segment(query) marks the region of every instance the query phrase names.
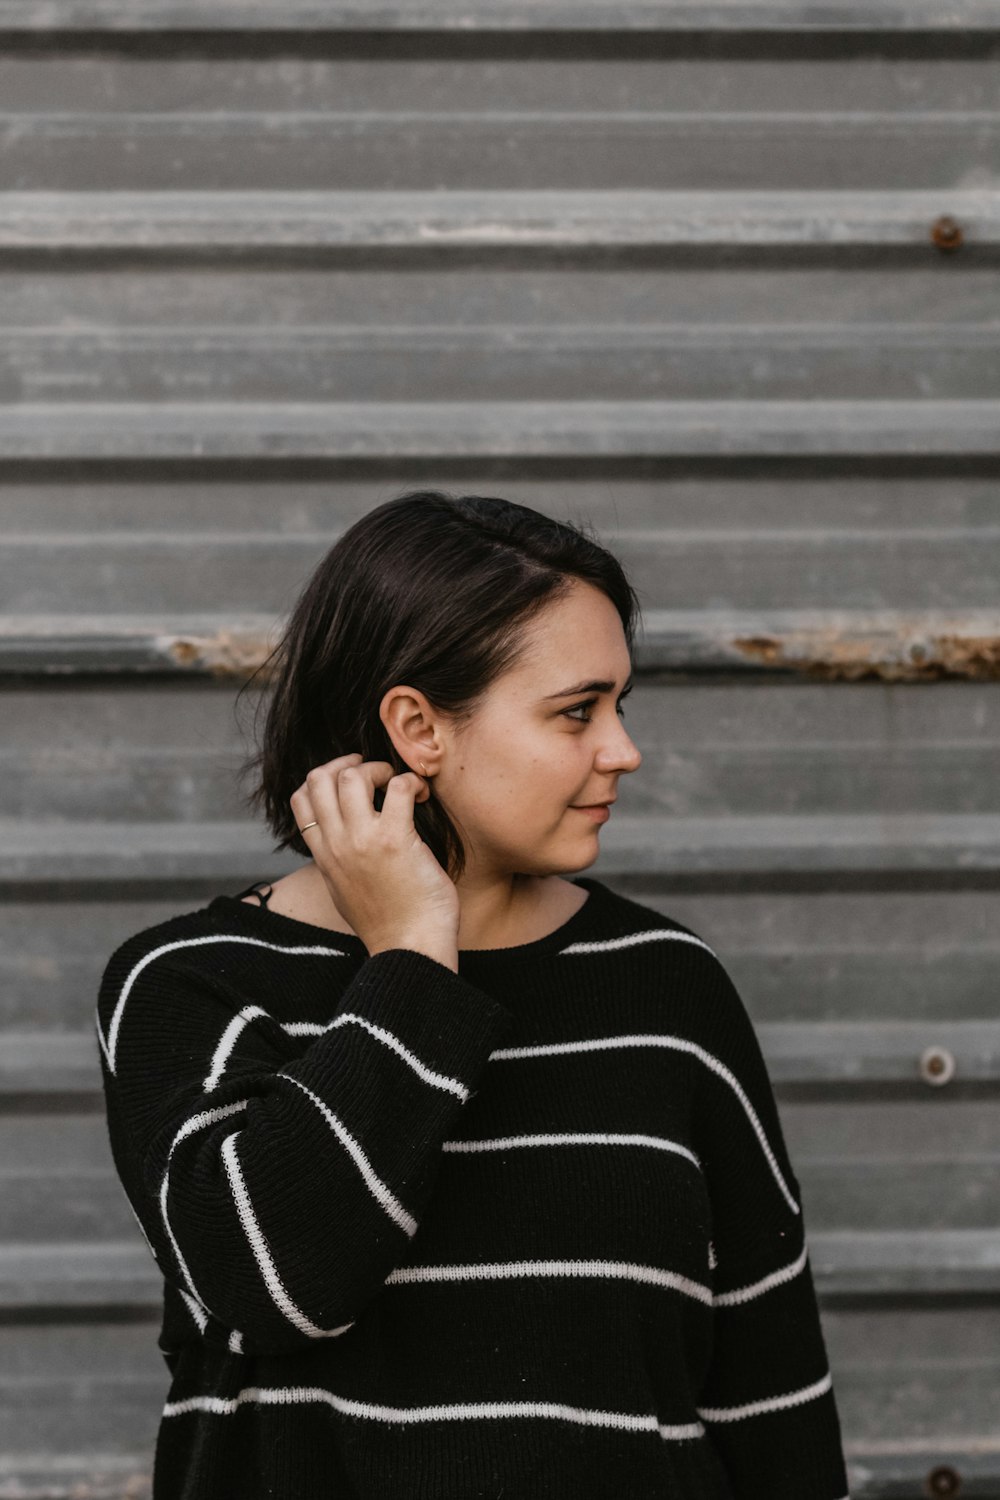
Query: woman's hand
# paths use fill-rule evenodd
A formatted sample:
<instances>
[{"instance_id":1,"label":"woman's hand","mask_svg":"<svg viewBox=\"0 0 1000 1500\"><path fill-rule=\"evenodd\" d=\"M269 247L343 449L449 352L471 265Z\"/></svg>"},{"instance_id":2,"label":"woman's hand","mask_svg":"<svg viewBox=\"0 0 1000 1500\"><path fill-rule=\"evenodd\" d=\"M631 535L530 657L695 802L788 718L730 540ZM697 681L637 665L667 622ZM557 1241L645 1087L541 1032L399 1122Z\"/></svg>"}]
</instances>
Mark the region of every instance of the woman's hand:
<instances>
[{"instance_id":1,"label":"woman's hand","mask_svg":"<svg viewBox=\"0 0 1000 1500\"><path fill-rule=\"evenodd\" d=\"M457 970L457 941L461 907L456 886L416 831L413 818L414 803L430 796L425 779L414 772L396 773L388 762L365 761L355 752L312 769L289 801L299 829L315 820L317 824L302 835L339 912L343 914L371 954L388 948L409 947L422 951ZM374 790L386 787L381 813L374 809Z\"/></svg>"}]
</instances>

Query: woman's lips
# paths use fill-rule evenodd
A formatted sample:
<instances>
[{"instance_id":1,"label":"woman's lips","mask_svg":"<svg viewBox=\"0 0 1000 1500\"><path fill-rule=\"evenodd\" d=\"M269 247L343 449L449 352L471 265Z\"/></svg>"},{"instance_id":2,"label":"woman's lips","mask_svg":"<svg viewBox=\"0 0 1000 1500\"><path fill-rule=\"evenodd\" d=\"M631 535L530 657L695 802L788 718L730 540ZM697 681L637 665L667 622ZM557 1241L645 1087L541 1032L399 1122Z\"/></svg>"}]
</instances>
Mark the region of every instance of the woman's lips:
<instances>
[{"instance_id":1,"label":"woman's lips","mask_svg":"<svg viewBox=\"0 0 1000 1500\"><path fill-rule=\"evenodd\" d=\"M597 822L605 822L610 816L610 807L604 803L590 806L574 806L572 810L579 810L589 815Z\"/></svg>"}]
</instances>

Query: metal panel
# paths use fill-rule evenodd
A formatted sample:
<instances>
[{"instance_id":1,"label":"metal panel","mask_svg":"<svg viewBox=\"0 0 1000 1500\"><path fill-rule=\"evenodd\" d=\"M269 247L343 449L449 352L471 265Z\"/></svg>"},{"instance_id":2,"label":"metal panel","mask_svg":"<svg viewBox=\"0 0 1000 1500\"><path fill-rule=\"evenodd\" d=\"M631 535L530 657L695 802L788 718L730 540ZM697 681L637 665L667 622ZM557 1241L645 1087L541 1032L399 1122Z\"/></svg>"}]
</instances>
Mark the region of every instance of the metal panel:
<instances>
[{"instance_id":1,"label":"metal panel","mask_svg":"<svg viewBox=\"0 0 1000 1500\"><path fill-rule=\"evenodd\" d=\"M47 189L3 194L0 249L144 253L331 252L402 252L425 259L430 252L560 251L564 252L734 250L928 249L954 254L967 240L976 250L990 249L1000 237L1000 205L996 189L947 186L936 190L783 191L765 187L752 192L533 189L525 191L288 191L204 190L200 192L166 189L155 194L116 189L93 193Z\"/></svg>"},{"instance_id":2,"label":"metal panel","mask_svg":"<svg viewBox=\"0 0 1000 1500\"><path fill-rule=\"evenodd\" d=\"M9 28L30 31L116 29L128 31L217 30L369 31L377 34L411 30L514 31L565 29L576 32L684 31L736 33L744 29L793 32L890 31L951 31L982 26L993 29L999 20L996 0L967 0L961 9L932 0L883 0L876 12L862 1L760 0L701 4L699 0L633 0L612 4L602 0L433 0L398 0L372 11L358 0L213 0L206 4L183 4L173 0L50 0L39 7L28 0L0 0L0 22Z\"/></svg>"},{"instance_id":3,"label":"metal panel","mask_svg":"<svg viewBox=\"0 0 1000 1500\"><path fill-rule=\"evenodd\" d=\"M500 494L594 526L628 566L645 602L629 721L645 762L624 784L594 874L698 930L723 956L759 1029L800 1184L856 1500L952 1493L1000 1500L997 1171L1000 654L1000 262L1000 5L766 0L735 5L657 0L412 0L399 4L0 0L0 672L5 712L0 767L0 1322L0 1500L146 1496L166 1369L155 1347L159 1278L113 1174L90 1019L102 963L127 934L294 865L244 813L233 778L249 725L233 722L235 687L265 657L297 588L343 528L410 486Z\"/></svg>"}]
</instances>

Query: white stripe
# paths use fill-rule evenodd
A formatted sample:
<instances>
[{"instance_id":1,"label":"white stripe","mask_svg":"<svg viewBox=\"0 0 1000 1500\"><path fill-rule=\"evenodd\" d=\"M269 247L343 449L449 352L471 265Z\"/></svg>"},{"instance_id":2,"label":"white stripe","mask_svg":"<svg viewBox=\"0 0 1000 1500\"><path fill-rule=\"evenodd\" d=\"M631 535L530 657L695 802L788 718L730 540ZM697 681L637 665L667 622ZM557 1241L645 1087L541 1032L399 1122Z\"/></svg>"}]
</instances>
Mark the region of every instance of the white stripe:
<instances>
[{"instance_id":1,"label":"white stripe","mask_svg":"<svg viewBox=\"0 0 1000 1500\"><path fill-rule=\"evenodd\" d=\"M211 1396L199 1396L180 1401L166 1403L161 1414L165 1417L178 1415L190 1411L197 1410L219 1414L230 1414L237 1409L237 1401Z\"/></svg>"},{"instance_id":2,"label":"white stripe","mask_svg":"<svg viewBox=\"0 0 1000 1500\"><path fill-rule=\"evenodd\" d=\"M775 1178L792 1212L798 1216L800 1207L786 1182L767 1138L766 1133L748 1097L739 1081L729 1068L713 1055L691 1042L690 1047L701 1060L727 1082L737 1095L751 1123Z\"/></svg>"},{"instance_id":3,"label":"white stripe","mask_svg":"<svg viewBox=\"0 0 1000 1500\"><path fill-rule=\"evenodd\" d=\"M98 1034L110 1071L114 1075L117 1041L123 1013L130 992L139 975L148 964L167 953L189 947L218 943L243 943L290 955L310 955L347 956L343 950L319 945L278 945L261 939L235 934L211 934L166 943L144 955L129 973L123 985L111 1019L106 1044L101 1033L98 1017Z\"/></svg>"},{"instance_id":4,"label":"white stripe","mask_svg":"<svg viewBox=\"0 0 1000 1500\"><path fill-rule=\"evenodd\" d=\"M243 1336L240 1330L233 1330L230 1334L228 1342L228 1346L231 1352L238 1353L243 1353Z\"/></svg>"},{"instance_id":5,"label":"white stripe","mask_svg":"<svg viewBox=\"0 0 1000 1500\"><path fill-rule=\"evenodd\" d=\"M168 1162L178 1144L196 1131L227 1117L240 1110L247 1108L250 1099L239 1099L223 1106L219 1106L200 1111L188 1118L176 1133L168 1152Z\"/></svg>"},{"instance_id":6,"label":"white stripe","mask_svg":"<svg viewBox=\"0 0 1000 1500\"><path fill-rule=\"evenodd\" d=\"M245 1387L233 1398L197 1396L166 1404L163 1409L164 1418L192 1411L231 1415L245 1402L281 1406L322 1401L344 1414L390 1423L530 1417L542 1417L571 1421L584 1425L626 1431L659 1433L663 1438L691 1438L704 1436L704 1429L699 1422L667 1426L658 1422L655 1416L586 1409L561 1403L524 1401L459 1404L404 1408L370 1404L342 1397L322 1387Z\"/></svg>"},{"instance_id":7,"label":"white stripe","mask_svg":"<svg viewBox=\"0 0 1000 1500\"><path fill-rule=\"evenodd\" d=\"M205 1312L210 1311L195 1286L188 1267L179 1245L173 1233L168 1214L169 1164L176 1146L194 1132L247 1107L248 1100L243 1099L225 1106L200 1112L186 1120L174 1137L167 1155L167 1164L161 1184L159 1199L162 1220L178 1265L192 1295Z\"/></svg>"},{"instance_id":8,"label":"white stripe","mask_svg":"<svg viewBox=\"0 0 1000 1500\"><path fill-rule=\"evenodd\" d=\"M506 1279L530 1276L601 1277L627 1280L679 1290L698 1301L710 1305L712 1301L711 1289L678 1273L654 1267L622 1262L600 1261L564 1261L553 1260L461 1265L435 1265L397 1268L384 1280L386 1285L407 1283Z\"/></svg>"},{"instance_id":9,"label":"white stripe","mask_svg":"<svg viewBox=\"0 0 1000 1500\"><path fill-rule=\"evenodd\" d=\"M333 1329L323 1329L312 1323L290 1298L281 1281L271 1256L266 1240L254 1213L236 1153L235 1142L240 1131L226 1137L221 1146L221 1153L241 1222L265 1283L275 1304L288 1320L301 1332L312 1338L336 1337L354 1325L350 1322Z\"/></svg>"},{"instance_id":10,"label":"white stripe","mask_svg":"<svg viewBox=\"0 0 1000 1500\"><path fill-rule=\"evenodd\" d=\"M736 1407L708 1408L698 1408L698 1413L705 1421L714 1422L738 1420L797 1405L819 1397L831 1389L832 1377L829 1371L822 1379L811 1385L783 1395L760 1400Z\"/></svg>"},{"instance_id":11,"label":"white stripe","mask_svg":"<svg viewBox=\"0 0 1000 1500\"><path fill-rule=\"evenodd\" d=\"M290 1034L300 1036L317 1036L342 1025L350 1023L359 1025L388 1046L402 1058L423 1081L453 1094L464 1103L469 1097L469 1089L458 1080L430 1069L391 1032L354 1013L344 1013L328 1023L291 1022L281 1023L283 1029Z\"/></svg>"},{"instance_id":12,"label":"white stripe","mask_svg":"<svg viewBox=\"0 0 1000 1500\"><path fill-rule=\"evenodd\" d=\"M207 1323L207 1317L205 1311L195 1299L181 1288L177 1288L201 1333L204 1333Z\"/></svg>"},{"instance_id":13,"label":"white stripe","mask_svg":"<svg viewBox=\"0 0 1000 1500\"><path fill-rule=\"evenodd\" d=\"M95 1007L94 1018L94 1022L97 1038L106 1063L110 1071L113 1072L110 1055L101 1029L99 1009Z\"/></svg>"},{"instance_id":14,"label":"white stripe","mask_svg":"<svg viewBox=\"0 0 1000 1500\"><path fill-rule=\"evenodd\" d=\"M384 1182L378 1177L363 1150L341 1121L328 1107L321 1098L300 1081L280 1071L276 1076L287 1080L299 1088L313 1101L356 1163L367 1186L376 1200L393 1221L403 1229L408 1237L412 1237L418 1226L418 1222L403 1206Z\"/></svg>"},{"instance_id":15,"label":"white stripe","mask_svg":"<svg viewBox=\"0 0 1000 1500\"><path fill-rule=\"evenodd\" d=\"M712 1298L714 1307L735 1305L751 1300L765 1293L774 1287L792 1280L805 1269L809 1245L805 1245L797 1260L775 1271L757 1282L744 1287L716 1295Z\"/></svg>"},{"instance_id":16,"label":"white stripe","mask_svg":"<svg viewBox=\"0 0 1000 1500\"><path fill-rule=\"evenodd\" d=\"M658 1432L662 1439L680 1440L705 1437L705 1429L699 1421L694 1423L665 1425L658 1423Z\"/></svg>"},{"instance_id":17,"label":"white stripe","mask_svg":"<svg viewBox=\"0 0 1000 1500\"><path fill-rule=\"evenodd\" d=\"M611 939L577 942L559 950L561 954L588 954L606 951L615 951L627 948L636 944L660 940L671 940L684 942L700 947L715 957L718 957L705 942L692 934L670 929L653 929L625 935Z\"/></svg>"},{"instance_id":18,"label":"white stripe","mask_svg":"<svg viewBox=\"0 0 1000 1500\"><path fill-rule=\"evenodd\" d=\"M226 1026L212 1059L210 1071L204 1082L204 1091L208 1092L215 1087L221 1076L238 1037L247 1024L256 1017L265 1017L269 1014L260 1006L251 1005L240 1010Z\"/></svg>"},{"instance_id":19,"label":"white stripe","mask_svg":"<svg viewBox=\"0 0 1000 1500\"><path fill-rule=\"evenodd\" d=\"M610 1048L649 1046L661 1046L689 1052L698 1058L726 1081L737 1095L753 1127L772 1172L792 1212L800 1213L799 1206L787 1185L772 1151L763 1127L738 1079L720 1060L696 1043L684 1038L666 1034L627 1034L579 1041L497 1049L490 1054L490 1062L603 1050Z\"/></svg>"},{"instance_id":20,"label":"white stripe","mask_svg":"<svg viewBox=\"0 0 1000 1500\"><path fill-rule=\"evenodd\" d=\"M688 1159L700 1170L701 1164L697 1156L685 1146L672 1140L641 1134L609 1134L593 1132L577 1133L524 1135L497 1138L447 1141L442 1144L442 1150L454 1152L469 1152L503 1150L510 1147L573 1144L639 1145L649 1146L676 1153Z\"/></svg>"}]
</instances>

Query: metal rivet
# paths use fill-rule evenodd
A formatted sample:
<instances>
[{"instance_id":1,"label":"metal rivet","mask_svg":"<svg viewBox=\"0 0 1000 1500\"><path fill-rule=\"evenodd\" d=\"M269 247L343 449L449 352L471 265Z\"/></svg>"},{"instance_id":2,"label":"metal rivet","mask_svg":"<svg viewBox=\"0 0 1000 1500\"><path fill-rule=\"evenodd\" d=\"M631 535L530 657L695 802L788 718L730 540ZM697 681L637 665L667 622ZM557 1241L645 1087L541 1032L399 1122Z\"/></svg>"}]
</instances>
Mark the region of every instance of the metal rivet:
<instances>
[{"instance_id":1,"label":"metal rivet","mask_svg":"<svg viewBox=\"0 0 1000 1500\"><path fill-rule=\"evenodd\" d=\"M926 1494L932 1497L953 1497L959 1494L961 1487L961 1478L955 1469L948 1465L939 1465L932 1469L926 1477L925 1484Z\"/></svg>"},{"instance_id":2,"label":"metal rivet","mask_svg":"<svg viewBox=\"0 0 1000 1500\"><path fill-rule=\"evenodd\" d=\"M939 249L949 251L956 250L963 242L963 232L960 226L952 216L942 215L934 223L931 230L931 238L933 242Z\"/></svg>"},{"instance_id":3,"label":"metal rivet","mask_svg":"<svg viewBox=\"0 0 1000 1500\"><path fill-rule=\"evenodd\" d=\"M932 1046L925 1049L920 1058L920 1072L925 1081L936 1086L947 1083L955 1075L956 1065L954 1056L948 1049L938 1046Z\"/></svg>"}]
</instances>

